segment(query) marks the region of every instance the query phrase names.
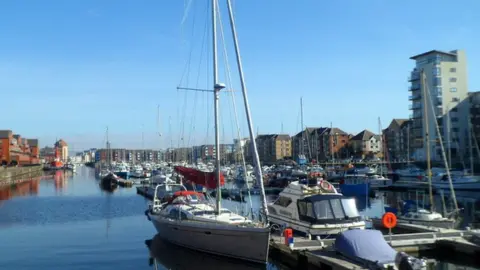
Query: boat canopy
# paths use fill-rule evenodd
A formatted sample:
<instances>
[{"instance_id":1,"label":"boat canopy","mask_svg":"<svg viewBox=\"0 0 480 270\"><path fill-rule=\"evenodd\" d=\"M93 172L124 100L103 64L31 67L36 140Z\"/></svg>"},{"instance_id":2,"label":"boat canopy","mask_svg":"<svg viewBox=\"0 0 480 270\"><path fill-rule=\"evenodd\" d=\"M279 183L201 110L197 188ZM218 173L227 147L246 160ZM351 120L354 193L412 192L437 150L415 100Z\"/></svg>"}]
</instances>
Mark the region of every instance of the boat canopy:
<instances>
[{"instance_id":1,"label":"boat canopy","mask_svg":"<svg viewBox=\"0 0 480 270\"><path fill-rule=\"evenodd\" d=\"M335 246L336 251L349 258L356 260L360 259L373 264L390 264L395 263L395 260L397 252L386 242L384 237L380 231L376 230L349 230L340 234L336 237Z\"/></svg>"},{"instance_id":2,"label":"boat canopy","mask_svg":"<svg viewBox=\"0 0 480 270\"><path fill-rule=\"evenodd\" d=\"M297 201L299 216L300 220L315 224L323 224L325 223L338 224L355 221L360 221L360 215L357 208L356 203L354 198L348 198L340 195L330 194L324 194L320 195L313 195Z\"/></svg>"},{"instance_id":3,"label":"boat canopy","mask_svg":"<svg viewBox=\"0 0 480 270\"><path fill-rule=\"evenodd\" d=\"M169 198L168 202L174 204L178 204L185 203L187 200L189 203L194 202L201 202L205 201L205 197L203 193L193 191L185 190L181 191L176 191L171 198ZM184 197L189 197L186 201Z\"/></svg>"},{"instance_id":4,"label":"boat canopy","mask_svg":"<svg viewBox=\"0 0 480 270\"><path fill-rule=\"evenodd\" d=\"M174 168L176 172L180 174L185 177L185 179L199 185L205 186L206 188L213 189L217 188L217 181L215 176L215 172L206 172L191 168L189 168L181 166L175 166ZM222 187L225 183L225 179L222 173L220 173L220 184Z\"/></svg>"}]
</instances>

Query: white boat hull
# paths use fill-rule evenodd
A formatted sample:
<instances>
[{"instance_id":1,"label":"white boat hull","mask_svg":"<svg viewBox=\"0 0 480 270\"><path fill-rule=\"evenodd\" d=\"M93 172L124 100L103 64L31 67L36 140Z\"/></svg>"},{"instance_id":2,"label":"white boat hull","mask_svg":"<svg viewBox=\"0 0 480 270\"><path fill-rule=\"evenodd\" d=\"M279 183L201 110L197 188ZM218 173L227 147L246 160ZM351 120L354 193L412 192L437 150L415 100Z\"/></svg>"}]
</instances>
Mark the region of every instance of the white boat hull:
<instances>
[{"instance_id":1,"label":"white boat hull","mask_svg":"<svg viewBox=\"0 0 480 270\"><path fill-rule=\"evenodd\" d=\"M480 190L480 182L454 182L453 185L454 190ZM450 186L447 180L445 183L441 182L443 183L436 182L432 183L432 186L438 189L450 189Z\"/></svg>"},{"instance_id":2,"label":"white boat hull","mask_svg":"<svg viewBox=\"0 0 480 270\"><path fill-rule=\"evenodd\" d=\"M430 227L442 228L449 229L454 229L455 225L455 221L453 220L426 220L414 220L398 218L397 220L398 224L407 224L420 225Z\"/></svg>"},{"instance_id":3,"label":"white boat hull","mask_svg":"<svg viewBox=\"0 0 480 270\"><path fill-rule=\"evenodd\" d=\"M335 235L347 230L352 229L365 229L365 222L363 221L354 222L339 224L312 224L296 220L293 220L275 215L270 214L269 219L271 222L279 225L283 225L297 231L312 235Z\"/></svg>"},{"instance_id":4,"label":"white boat hull","mask_svg":"<svg viewBox=\"0 0 480 270\"><path fill-rule=\"evenodd\" d=\"M195 250L218 255L249 261L260 263L266 263L268 259L270 228L249 228L217 223L210 223L180 220L181 221L164 218L160 216L148 214L160 237L174 244Z\"/></svg>"}]
</instances>

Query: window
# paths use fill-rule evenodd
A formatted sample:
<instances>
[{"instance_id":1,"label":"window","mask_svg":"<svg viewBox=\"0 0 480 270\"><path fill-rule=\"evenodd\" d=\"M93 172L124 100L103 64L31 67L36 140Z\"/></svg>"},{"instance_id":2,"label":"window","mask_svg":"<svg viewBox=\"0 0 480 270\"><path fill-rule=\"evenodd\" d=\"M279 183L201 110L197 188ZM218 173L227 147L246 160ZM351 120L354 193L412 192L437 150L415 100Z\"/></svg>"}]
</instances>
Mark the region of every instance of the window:
<instances>
[{"instance_id":1,"label":"window","mask_svg":"<svg viewBox=\"0 0 480 270\"><path fill-rule=\"evenodd\" d=\"M451 89L450 87L450 92L457 92L457 88L456 87L452 87Z\"/></svg>"},{"instance_id":2,"label":"window","mask_svg":"<svg viewBox=\"0 0 480 270\"><path fill-rule=\"evenodd\" d=\"M459 118L458 120L458 117L452 117L451 120L451 122L458 122Z\"/></svg>"},{"instance_id":3,"label":"window","mask_svg":"<svg viewBox=\"0 0 480 270\"><path fill-rule=\"evenodd\" d=\"M306 212L307 216L308 216L312 218L315 218L315 216L312 203L308 203L306 204L307 206L307 214Z\"/></svg>"},{"instance_id":4,"label":"window","mask_svg":"<svg viewBox=\"0 0 480 270\"><path fill-rule=\"evenodd\" d=\"M455 97L453 97L452 100L452 102L459 102L459 98Z\"/></svg>"},{"instance_id":5,"label":"window","mask_svg":"<svg viewBox=\"0 0 480 270\"><path fill-rule=\"evenodd\" d=\"M352 199L343 199L341 200L343 208L345 212L345 216L348 218L351 218L360 216L357 209L355 199L351 198Z\"/></svg>"},{"instance_id":6,"label":"window","mask_svg":"<svg viewBox=\"0 0 480 270\"><path fill-rule=\"evenodd\" d=\"M457 82L457 78L453 77L448 80L451 82Z\"/></svg>"},{"instance_id":7,"label":"window","mask_svg":"<svg viewBox=\"0 0 480 270\"><path fill-rule=\"evenodd\" d=\"M333 215L334 213L335 218L343 218L345 217L341 203L341 200L339 199L333 199L335 200L330 200L330 203L333 210Z\"/></svg>"},{"instance_id":8,"label":"window","mask_svg":"<svg viewBox=\"0 0 480 270\"><path fill-rule=\"evenodd\" d=\"M300 201L298 201L298 203L299 215L304 216L306 215L307 209L306 202Z\"/></svg>"},{"instance_id":9,"label":"window","mask_svg":"<svg viewBox=\"0 0 480 270\"><path fill-rule=\"evenodd\" d=\"M458 132L459 130L459 128L452 128L453 133L454 132Z\"/></svg>"},{"instance_id":10,"label":"window","mask_svg":"<svg viewBox=\"0 0 480 270\"><path fill-rule=\"evenodd\" d=\"M434 77L433 80L433 84L436 86L440 86L441 84L441 78L439 77Z\"/></svg>"},{"instance_id":11,"label":"window","mask_svg":"<svg viewBox=\"0 0 480 270\"><path fill-rule=\"evenodd\" d=\"M454 73L455 71L456 73L456 68L450 68L450 72Z\"/></svg>"},{"instance_id":12,"label":"window","mask_svg":"<svg viewBox=\"0 0 480 270\"><path fill-rule=\"evenodd\" d=\"M286 197L284 197L280 196L275 202L274 204L277 205L279 205L283 207L287 207L292 201L290 198Z\"/></svg>"},{"instance_id":13,"label":"window","mask_svg":"<svg viewBox=\"0 0 480 270\"><path fill-rule=\"evenodd\" d=\"M433 75L440 76L441 72L441 69L438 67L434 67L433 70Z\"/></svg>"},{"instance_id":14,"label":"window","mask_svg":"<svg viewBox=\"0 0 480 270\"><path fill-rule=\"evenodd\" d=\"M317 215L317 219L333 219L334 217L328 200L323 201L315 202L315 211Z\"/></svg>"},{"instance_id":15,"label":"window","mask_svg":"<svg viewBox=\"0 0 480 270\"><path fill-rule=\"evenodd\" d=\"M459 110L457 108L453 108L452 107L451 112L457 112Z\"/></svg>"}]
</instances>

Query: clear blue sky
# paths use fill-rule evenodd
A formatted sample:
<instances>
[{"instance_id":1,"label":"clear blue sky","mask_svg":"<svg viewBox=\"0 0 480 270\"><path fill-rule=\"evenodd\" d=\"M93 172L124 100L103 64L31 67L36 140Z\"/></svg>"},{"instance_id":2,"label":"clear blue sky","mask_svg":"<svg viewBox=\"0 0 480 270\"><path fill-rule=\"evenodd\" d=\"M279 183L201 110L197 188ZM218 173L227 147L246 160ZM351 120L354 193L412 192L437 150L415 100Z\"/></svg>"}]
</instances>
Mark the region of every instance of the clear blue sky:
<instances>
[{"instance_id":1,"label":"clear blue sky","mask_svg":"<svg viewBox=\"0 0 480 270\"><path fill-rule=\"evenodd\" d=\"M53 144L55 138L63 138L76 150L103 145L106 125L110 128L112 147L142 147L142 129L145 135L144 147L164 147L171 136L175 146L181 144L179 139L183 133L183 144L199 144L207 141L207 135L212 135L212 113L206 110L212 109L210 96L201 93L177 92L176 87L181 81L184 86L207 88L212 73L206 71L207 47L201 48L205 22L205 1L196 1L186 8L187 1L65 0L2 0L0 4L0 81L2 117L0 129L10 129L27 137L39 137L42 146ZM408 103L407 78L413 65L410 56L433 49L445 50L464 49L468 58L469 82L471 91L480 90L480 20L476 13L480 8L480 2L475 0L455 2L445 1L321 1L235 0L235 9L238 29L254 122L260 133L279 133L283 124L284 132L293 134L299 130L299 98L304 97L304 121L306 126L335 126L354 134L365 128L378 132L377 118L381 117L383 127L387 126L392 118L408 118ZM221 130L227 141L236 136L232 129L231 107L222 94L222 122L227 130ZM157 127L157 104L161 107L161 125ZM190 67L181 80L191 50L192 54ZM244 115L240 110L242 133L246 135ZM228 15L222 4L223 20ZM203 73L197 72L198 66L205 67ZM157 134L159 129L164 134L161 139ZM221 68L221 80L226 81ZM167 124L170 115L172 124Z\"/></svg>"}]
</instances>

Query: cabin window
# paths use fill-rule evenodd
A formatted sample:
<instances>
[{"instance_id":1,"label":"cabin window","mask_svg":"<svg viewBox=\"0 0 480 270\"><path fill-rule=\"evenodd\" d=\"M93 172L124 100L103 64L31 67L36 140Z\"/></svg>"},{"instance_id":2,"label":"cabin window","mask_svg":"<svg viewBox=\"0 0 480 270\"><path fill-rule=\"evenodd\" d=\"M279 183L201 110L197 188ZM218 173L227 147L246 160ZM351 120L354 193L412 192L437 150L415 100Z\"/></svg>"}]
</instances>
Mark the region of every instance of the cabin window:
<instances>
[{"instance_id":1,"label":"cabin window","mask_svg":"<svg viewBox=\"0 0 480 270\"><path fill-rule=\"evenodd\" d=\"M335 200L330 200L330 203L332 207L333 213L335 218L343 218L345 217L344 212L342 208L341 202L340 199L333 199Z\"/></svg>"},{"instance_id":2,"label":"cabin window","mask_svg":"<svg viewBox=\"0 0 480 270\"><path fill-rule=\"evenodd\" d=\"M187 215L183 212L181 212L180 215L180 219L183 220L187 220L188 219Z\"/></svg>"},{"instance_id":3,"label":"cabin window","mask_svg":"<svg viewBox=\"0 0 480 270\"><path fill-rule=\"evenodd\" d=\"M343 208L345 212L345 216L349 218L358 217L359 215L356 205L355 199L351 198L353 199L343 199L341 200Z\"/></svg>"},{"instance_id":4,"label":"cabin window","mask_svg":"<svg viewBox=\"0 0 480 270\"><path fill-rule=\"evenodd\" d=\"M292 201L290 198L286 197L284 197L280 196L275 202L274 204L277 205L279 205L283 207L287 207Z\"/></svg>"},{"instance_id":5,"label":"cabin window","mask_svg":"<svg viewBox=\"0 0 480 270\"><path fill-rule=\"evenodd\" d=\"M300 201L298 203L299 215L304 216L306 215L307 211L307 209L306 202Z\"/></svg>"},{"instance_id":6,"label":"cabin window","mask_svg":"<svg viewBox=\"0 0 480 270\"><path fill-rule=\"evenodd\" d=\"M306 204L307 206L307 211L306 215L310 217L315 218L315 216L312 203L308 203Z\"/></svg>"},{"instance_id":7,"label":"cabin window","mask_svg":"<svg viewBox=\"0 0 480 270\"><path fill-rule=\"evenodd\" d=\"M315 210L318 219L333 219L334 217L328 200L324 200L326 201L321 201L315 202Z\"/></svg>"},{"instance_id":8,"label":"cabin window","mask_svg":"<svg viewBox=\"0 0 480 270\"><path fill-rule=\"evenodd\" d=\"M179 217L179 211L176 209L172 209L169 213L169 218L174 219L178 219Z\"/></svg>"}]
</instances>

